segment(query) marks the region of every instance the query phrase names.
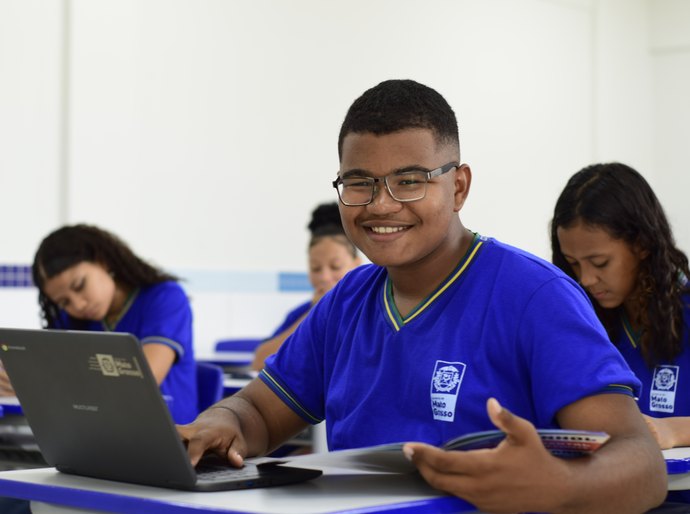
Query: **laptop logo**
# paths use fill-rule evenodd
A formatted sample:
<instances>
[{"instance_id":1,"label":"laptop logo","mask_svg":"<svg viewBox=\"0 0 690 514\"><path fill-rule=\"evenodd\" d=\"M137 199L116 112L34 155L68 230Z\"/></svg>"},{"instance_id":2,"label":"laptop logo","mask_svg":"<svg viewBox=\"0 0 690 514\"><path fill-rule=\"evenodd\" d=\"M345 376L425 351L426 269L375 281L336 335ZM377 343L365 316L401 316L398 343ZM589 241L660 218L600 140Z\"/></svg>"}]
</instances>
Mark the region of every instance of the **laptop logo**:
<instances>
[{"instance_id":1,"label":"laptop logo","mask_svg":"<svg viewBox=\"0 0 690 514\"><path fill-rule=\"evenodd\" d=\"M89 358L89 367L92 371L96 371L107 377L122 377L126 376L143 378L143 372L136 358L131 359L116 357L110 354L95 354Z\"/></svg>"},{"instance_id":2,"label":"laptop logo","mask_svg":"<svg viewBox=\"0 0 690 514\"><path fill-rule=\"evenodd\" d=\"M97 405L74 404L73 404L72 407L75 410L81 411L98 412L99 408Z\"/></svg>"},{"instance_id":3,"label":"laptop logo","mask_svg":"<svg viewBox=\"0 0 690 514\"><path fill-rule=\"evenodd\" d=\"M0 343L0 348L5 352L9 351L10 350L18 350L22 351L26 350L26 347L22 346L12 345L10 345L3 343L1 345Z\"/></svg>"},{"instance_id":4,"label":"laptop logo","mask_svg":"<svg viewBox=\"0 0 690 514\"><path fill-rule=\"evenodd\" d=\"M106 376L119 376L119 373L115 363L114 357L112 355L102 354L96 354L97 359L102 373Z\"/></svg>"}]
</instances>

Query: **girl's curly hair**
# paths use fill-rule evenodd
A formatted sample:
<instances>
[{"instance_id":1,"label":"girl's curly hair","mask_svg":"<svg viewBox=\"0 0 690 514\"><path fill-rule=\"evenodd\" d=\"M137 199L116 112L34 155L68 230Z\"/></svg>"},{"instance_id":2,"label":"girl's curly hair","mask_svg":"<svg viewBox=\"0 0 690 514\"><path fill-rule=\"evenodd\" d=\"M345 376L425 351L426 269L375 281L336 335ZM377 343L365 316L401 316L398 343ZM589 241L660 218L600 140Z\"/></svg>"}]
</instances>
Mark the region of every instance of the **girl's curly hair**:
<instances>
[{"instance_id":1,"label":"girl's curly hair","mask_svg":"<svg viewBox=\"0 0 690 514\"><path fill-rule=\"evenodd\" d=\"M683 293L688 291L687 279L690 275L687 256L676 246L669 222L661 205L647 181L637 171L626 165L616 162L588 166L571 177L556 204L550 229L551 233L552 261L568 275L576 279L574 272L562 253L557 235L558 227L569 228L578 223L605 230L612 238L624 241L631 247L635 246L649 255L640 262L637 291L638 317L634 321L642 327L641 352L650 368L661 361L670 361L682 353L681 339L683 331ZM593 305L613 342L620 328L620 313L618 309L604 309L594 300Z\"/></svg>"},{"instance_id":2,"label":"girl's curly hair","mask_svg":"<svg viewBox=\"0 0 690 514\"><path fill-rule=\"evenodd\" d=\"M107 231L91 225L78 224L70 226L64 226L47 235L40 244L34 258L32 273L34 283L39 290L39 304L44 325L49 328L83 328L87 324L82 320L78 320L70 317L71 327L60 327L59 307L43 293L45 282L66 270L82 262L92 262L101 264L113 275L116 282L130 288L145 286L171 280L178 282L178 278L153 266L134 254L127 244L115 235Z\"/></svg>"}]
</instances>

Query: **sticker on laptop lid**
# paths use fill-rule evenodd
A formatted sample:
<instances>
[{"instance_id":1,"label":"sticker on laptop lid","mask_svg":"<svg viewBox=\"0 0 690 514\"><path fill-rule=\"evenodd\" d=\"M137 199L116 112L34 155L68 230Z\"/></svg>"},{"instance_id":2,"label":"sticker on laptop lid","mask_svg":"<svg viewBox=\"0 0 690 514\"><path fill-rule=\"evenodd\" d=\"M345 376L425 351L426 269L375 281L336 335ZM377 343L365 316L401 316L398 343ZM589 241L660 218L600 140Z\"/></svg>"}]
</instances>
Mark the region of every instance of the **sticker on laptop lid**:
<instances>
[{"instance_id":1,"label":"sticker on laptop lid","mask_svg":"<svg viewBox=\"0 0 690 514\"><path fill-rule=\"evenodd\" d=\"M129 359L117 357L109 354L96 354L89 358L89 369L95 371L99 371L105 376L113 377L128 376L143 378L143 372L136 358Z\"/></svg>"}]
</instances>

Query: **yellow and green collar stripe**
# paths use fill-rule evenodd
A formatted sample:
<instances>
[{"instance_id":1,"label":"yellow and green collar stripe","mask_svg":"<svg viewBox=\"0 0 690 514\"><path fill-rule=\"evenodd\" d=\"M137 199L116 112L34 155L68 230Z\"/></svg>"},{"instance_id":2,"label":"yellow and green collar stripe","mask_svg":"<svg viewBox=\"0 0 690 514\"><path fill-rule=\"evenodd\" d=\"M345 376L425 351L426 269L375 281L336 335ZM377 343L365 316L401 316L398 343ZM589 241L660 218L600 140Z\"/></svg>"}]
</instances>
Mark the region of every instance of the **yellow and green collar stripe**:
<instances>
[{"instance_id":1,"label":"yellow and green collar stripe","mask_svg":"<svg viewBox=\"0 0 690 514\"><path fill-rule=\"evenodd\" d=\"M398 311L393 300L392 283L387 276L383 291L383 299L386 312L395 329L398 330L403 326L419 315L447 289L458 280L461 275L465 272L483 244L484 240L476 232L469 248L455 269L443 283L416 307L410 313L407 317L403 318Z\"/></svg>"}]
</instances>

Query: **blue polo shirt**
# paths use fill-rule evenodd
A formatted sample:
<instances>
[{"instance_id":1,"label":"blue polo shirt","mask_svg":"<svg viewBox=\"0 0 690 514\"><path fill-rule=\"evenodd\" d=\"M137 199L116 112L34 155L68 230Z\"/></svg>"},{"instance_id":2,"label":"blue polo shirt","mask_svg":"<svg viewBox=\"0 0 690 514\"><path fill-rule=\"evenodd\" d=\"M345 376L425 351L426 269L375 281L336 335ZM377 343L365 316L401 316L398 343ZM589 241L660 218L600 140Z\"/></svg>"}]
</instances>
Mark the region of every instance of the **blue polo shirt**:
<instances>
[{"instance_id":1,"label":"blue polo shirt","mask_svg":"<svg viewBox=\"0 0 690 514\"><path fill-rule=\"evenodd\" d=\"M505 407L542 428L557 427L555 416L562 408L585 397L603 393L634 394L640 384L609 340L583 290L552 264L493 239L476 236L470 249L442 284L405 317L398 312L393 300L391 284L385 268L370 264L354 269L323 297L276 354L268 359L260 378L300 416L311 424L326 419L329 448L335 450L402 441L422 441L437 445L464 433L495 428L486 414L486 400L493 396Z\"/></svg>"}]
</instances>

